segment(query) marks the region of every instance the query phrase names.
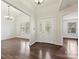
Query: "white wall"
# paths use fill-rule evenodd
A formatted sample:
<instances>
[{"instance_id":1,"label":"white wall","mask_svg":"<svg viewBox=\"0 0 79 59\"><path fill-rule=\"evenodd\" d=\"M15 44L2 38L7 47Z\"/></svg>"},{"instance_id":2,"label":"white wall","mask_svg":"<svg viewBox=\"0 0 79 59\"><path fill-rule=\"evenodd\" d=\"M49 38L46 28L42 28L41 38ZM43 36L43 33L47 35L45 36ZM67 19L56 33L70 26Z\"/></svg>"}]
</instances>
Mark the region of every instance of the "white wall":
<instances>
[{"instance_id":1,"label":"white wall","mask_svg":"<svg viewBox=\"0 0 79 59\"><path fill-rule=\"evenodd\" d=\"M31 42L29 43L33 44L35 39L35 35L34 26L35 26L34 22L34 18L30 16L23 13L22 13L15 18L16 20L16 37L27 38L25 39L30 39ZM24 24L24 27L27 22L31 23L30 24L30 32L27 33L27 32L21 30L21 24Z\"/></svg>"},{"instance_id":2,"label":"white wall","mask_svg":"<svg viewBox=\"0 0 79 59\"><path fill-rule=\"evenodd\" d=\"M7 7L8 5L3 2L1 2L2 6L1 4L1 39L3 40L4 39L13 38L15 35L15 19L11 20L13 21L10 20L6 20L4 17L4 16L8 16L7 15L8 8Z\"/></svg>"}]
</instances>

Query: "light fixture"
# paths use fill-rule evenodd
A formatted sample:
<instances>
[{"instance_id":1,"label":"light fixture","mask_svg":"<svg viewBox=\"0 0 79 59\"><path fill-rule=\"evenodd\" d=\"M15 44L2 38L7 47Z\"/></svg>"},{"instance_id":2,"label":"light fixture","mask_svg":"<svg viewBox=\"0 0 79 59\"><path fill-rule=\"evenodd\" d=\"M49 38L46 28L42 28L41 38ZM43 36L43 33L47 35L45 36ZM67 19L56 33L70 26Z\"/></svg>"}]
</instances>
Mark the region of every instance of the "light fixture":
<instances>
[{"instance_id":1,"label":"light fixture","mask_svg":"<svg viewBox=\"0 0 79 59\"><path fill-rule=\"evenodd\" d=\"M10 16L10 6L8 4L8 11L6 12L8 12L7 16L5 16L3 17L7 20L13 20L13 18L14 17Z\"/></svg>"},{"instance_id":2,"label":"light fixture","mask_svg":"<svg viewBox=\"0 0 79 59\"><path fill-rule=\"evenodd\" d=\"M38 4L40 4L44 1L42 0L36 0L34 1Z\"/></svg>"}]
</instances>

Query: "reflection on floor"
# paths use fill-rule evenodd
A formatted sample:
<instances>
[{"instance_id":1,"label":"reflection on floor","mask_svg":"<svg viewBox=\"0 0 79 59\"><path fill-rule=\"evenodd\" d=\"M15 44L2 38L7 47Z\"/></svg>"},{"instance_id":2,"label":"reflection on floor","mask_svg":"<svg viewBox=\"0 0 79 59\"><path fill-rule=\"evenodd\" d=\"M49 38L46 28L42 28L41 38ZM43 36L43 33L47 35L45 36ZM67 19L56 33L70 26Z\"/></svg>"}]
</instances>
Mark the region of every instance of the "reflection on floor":
<instances>
[{"instance_id":1,"label":"reflection on floor","mask_svg":"<svg viewBox=\"0 0 79 59\"><path fill-rule=\"evenodd\" d=\"M28 38L27 40L20 38L22 39L18 38L14 38L14 39L5 40L1 41L1 59L77 59L78 52L77 54L78 43L76 42L79 40L71 39L64 39L64 46L60 46L52 44L44 43L38 43L38 42L31 46L29 46L29 42Z\"/></svg>"}]
</instances>

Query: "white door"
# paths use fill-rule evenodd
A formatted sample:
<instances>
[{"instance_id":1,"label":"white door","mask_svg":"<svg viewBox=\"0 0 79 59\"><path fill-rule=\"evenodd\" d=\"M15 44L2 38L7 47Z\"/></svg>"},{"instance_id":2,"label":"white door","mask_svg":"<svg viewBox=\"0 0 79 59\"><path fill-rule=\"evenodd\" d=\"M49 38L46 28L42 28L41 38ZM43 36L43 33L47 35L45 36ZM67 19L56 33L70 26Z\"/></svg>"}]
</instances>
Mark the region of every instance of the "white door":
<instances>
[{"instance_id":1,"label":"white door","mask_svg":"<svg viewBox=\"0 0 79 59\"><path fill-rule=\"evenodd\" d=\"M44 19L40 19L38 23L38 41L40 42L53 43L54 43L54 42L56 38L56 32L55 34L56 30L56 26L55 28L56 24L56 22L54 18L44 18L46 19L42 18Z\"/></svg>"}]
</instances>

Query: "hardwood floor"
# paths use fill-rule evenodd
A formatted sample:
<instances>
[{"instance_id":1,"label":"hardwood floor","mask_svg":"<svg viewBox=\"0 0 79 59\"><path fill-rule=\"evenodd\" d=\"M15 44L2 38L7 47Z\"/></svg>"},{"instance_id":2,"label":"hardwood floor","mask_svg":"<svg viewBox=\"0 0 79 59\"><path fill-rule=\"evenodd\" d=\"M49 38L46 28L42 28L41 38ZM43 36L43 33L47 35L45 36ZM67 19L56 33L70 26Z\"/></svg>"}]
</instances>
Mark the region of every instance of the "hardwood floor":
<instances>
[{"instance_id":1,"label":"hardwood floor","mask_svg":"<svg viewBox=\"0 0 79 59\"><path fill-rule=\"evenodd\" d=\"M60 46L52 44L44 43L40 43L38 42L31 46L29 46L29 42L28 38L27 40L20 38L22 39L18 38L13 38L15 39L3 40L1 42L1 59L77 59L78 51L77 53L78 44L78 40L72 39L64 39L64 41L63 46Z\"/></svg>"}]
</instances>

